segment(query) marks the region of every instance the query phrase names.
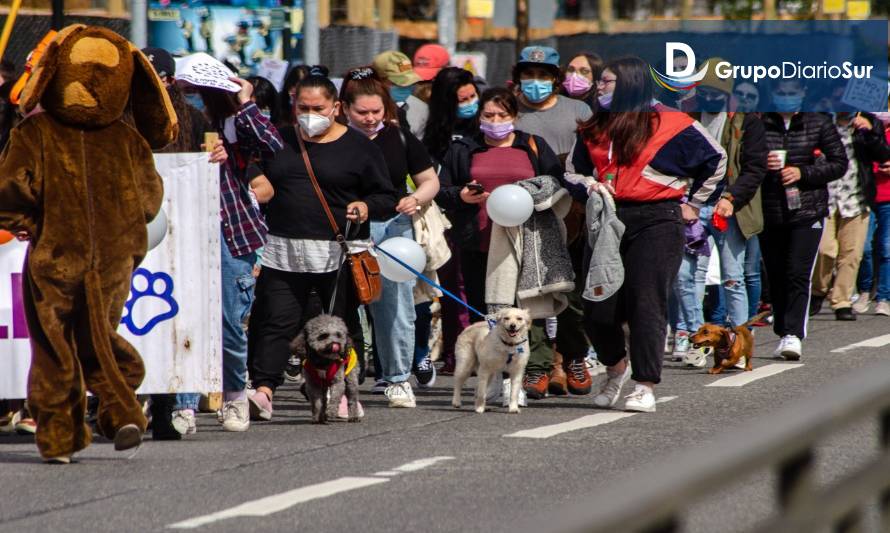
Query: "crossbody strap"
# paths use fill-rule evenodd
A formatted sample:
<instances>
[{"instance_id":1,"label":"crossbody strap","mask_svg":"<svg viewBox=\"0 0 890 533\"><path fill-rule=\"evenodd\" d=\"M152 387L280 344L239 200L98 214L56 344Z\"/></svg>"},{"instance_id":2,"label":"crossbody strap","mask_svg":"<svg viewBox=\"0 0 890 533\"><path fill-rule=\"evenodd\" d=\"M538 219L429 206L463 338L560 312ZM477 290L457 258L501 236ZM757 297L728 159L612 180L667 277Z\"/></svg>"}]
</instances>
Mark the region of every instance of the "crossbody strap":
<instances>
[{"instance_id":1,"label":"crossbody strap","mask_svg":"<svg viewBox=\"0 0 890 533\"><path fill-rule=\"evenodd\" d=\"M295 126L295 130L303 160L315 192L325 212L329 222L333 230L337 241L343 249L345 254L348 249L345 238L338 225L332 213L321 189L311 163L308 152L299 129Z\"/></svg>"}]
</instances>

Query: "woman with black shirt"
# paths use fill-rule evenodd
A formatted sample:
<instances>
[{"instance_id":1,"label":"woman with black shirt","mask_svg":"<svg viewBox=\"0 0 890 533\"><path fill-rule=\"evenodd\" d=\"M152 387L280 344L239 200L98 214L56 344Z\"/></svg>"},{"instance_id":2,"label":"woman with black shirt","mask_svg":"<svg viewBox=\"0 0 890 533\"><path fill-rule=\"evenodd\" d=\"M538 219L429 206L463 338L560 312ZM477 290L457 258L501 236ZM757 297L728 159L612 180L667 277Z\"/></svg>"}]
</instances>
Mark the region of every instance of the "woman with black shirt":
<instances>
[{"instance_id":1,"label":"woman with black shirt","mask_svg":"<svg viewBox=\"0 0 890 533\"><path fill-rule=\"evenodd\" d=\"M264 159L261 164L262 170L272 183L276 193L268 205L266 219L269 231L262 259L262 268L256 287L256 299L249 322L249 361L250 375L256 392L251 399L251 417L267 420L271 418L273 392L281 384L289 353L289 344L306 321L310 295L314 290L326 307L335 289L337 294L331 313L344 319L359 350L363 347L352 278L348 271L344 271L336 288L335 283L343 258L333 230L317 197L302 157L297 134L302 136L316 177L341 231L345 231L347 220L353 225L348 237L351 250L366 247L370 236L369 218L387 218L394 212L396 199L383 157L379 149L362 134L334 121L340 112L336 88L328 78L310 75L298 84L295 95L296 126L280 130L286 147L273 157Z\"/></svg>"},{"instance_id":2,"label":"woman with black shirt","mask_svg":"<svg viewBox=\"0 0 890 533\"><path fill-rule=\"evenodd\" d=\"M364 67L348 72L341 88L341 99L345 115L351 127L367 136L382 150L389 172L389 176L399 201L394 210L381 217L372 217L371 235L376 244L394 237L414 238L412 215L423 205L432 201L439 189L439 180L425 147L411 132L401 128L396 119L396 106L385 84L370 67ZM420 387L431 386L435 379L435 370L424 347L428 344L428 325L417 329L426 331L426 336L415 337L415 330L414 281L399 283L384 279L382 299L369 305L373 320L378 383L388 398L390 407L415 407L415 398L408 380L413 369ZM412 193L407 184L408 176L417 187Z\"/></svg>"}]
</instances>

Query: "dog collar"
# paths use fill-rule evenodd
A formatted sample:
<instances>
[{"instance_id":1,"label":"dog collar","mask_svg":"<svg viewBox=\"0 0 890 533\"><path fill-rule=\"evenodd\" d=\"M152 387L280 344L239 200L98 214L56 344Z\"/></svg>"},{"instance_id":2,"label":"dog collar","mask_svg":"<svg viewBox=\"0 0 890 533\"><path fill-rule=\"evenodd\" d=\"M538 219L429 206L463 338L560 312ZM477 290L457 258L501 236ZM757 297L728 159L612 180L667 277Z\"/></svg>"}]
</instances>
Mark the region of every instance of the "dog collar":
<instances>
[{"instance_id":1,"label":"dog collar","mask_svg":"<svg viewBox=\"0 0 890 533\"><path fill-rule=\"evenodd\" d=\"M510 343L506 341L501 337L499 336L500 341L505 345L511 347L519 346L519 345L523 344L529 340L528 337L525 338L515 343Z\"/></svg>"},{"instance_id":2,"label":"dog collar","mask_svg":"<svg viewBox=\"0 0 890 533\"><path fill-rule=\"evenodd\" d=\"M345 366L344 376L348 375L354 368L357 362L357 357L354 349L349 349L346 357L334 361L325 369L317 369L307 357L303 365L308 374L317 386L329 387L340 368ZM324 372L324 378L320 377L323 370Z\"/></svg>"},{"instance_id":3,"label":"dog collar","mask_svg":"<svg viewBox=\"0 0 890 533\"><path fill-rule=\"evenodd\" d=\"M528 337L521 340L516 343L509 343L499 336L499 340L505 345L512 348L516 348L516 351L509 351L507 360L506 364L510 364L512 361L514 355L523 353L525 349L521 346L528 341Z\"/></svg>"}]
</instances>

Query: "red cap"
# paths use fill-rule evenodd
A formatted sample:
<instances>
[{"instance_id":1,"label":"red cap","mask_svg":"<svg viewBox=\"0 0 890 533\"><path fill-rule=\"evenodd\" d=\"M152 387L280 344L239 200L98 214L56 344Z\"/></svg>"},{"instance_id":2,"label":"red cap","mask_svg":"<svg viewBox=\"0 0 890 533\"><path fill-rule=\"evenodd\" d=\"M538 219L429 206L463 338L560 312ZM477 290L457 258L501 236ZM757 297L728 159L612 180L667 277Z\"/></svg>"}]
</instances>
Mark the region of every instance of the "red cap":
<instances>
[{"instance_id":1,"label":"red cap","mask_svg":"<svg viewBox=\"0 0 890 533\"><path fill-rule=\"evenodd\" d=\"M414 54L413 63L415 73L419 75L422 80L427 81L432 80L442 68L449 66L450 58L448 51L440 45L436 44L425 44L418 49Z\"/></svg>"}]
</instances>

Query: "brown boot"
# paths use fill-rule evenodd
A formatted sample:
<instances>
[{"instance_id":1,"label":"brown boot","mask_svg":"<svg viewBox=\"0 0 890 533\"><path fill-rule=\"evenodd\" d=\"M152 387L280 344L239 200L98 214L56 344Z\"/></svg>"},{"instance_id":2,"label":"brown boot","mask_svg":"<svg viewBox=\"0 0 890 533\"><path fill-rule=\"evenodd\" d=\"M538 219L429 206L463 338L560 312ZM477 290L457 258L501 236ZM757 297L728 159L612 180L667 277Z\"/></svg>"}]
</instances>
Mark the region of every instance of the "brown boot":
<instances>
[{"instance_id":1,"label":"brown boot","mask_svg":"<svg viewBox=\"0 0 890 533\"><path fill-rule=\"evenodd\" d=\"M567 376L563 368L563 358L562 354L554 349L554 354L552 368L550 374L548 389L550 394L559 396L568 394L567 385Z\"/></svg>"}]
</instances>

